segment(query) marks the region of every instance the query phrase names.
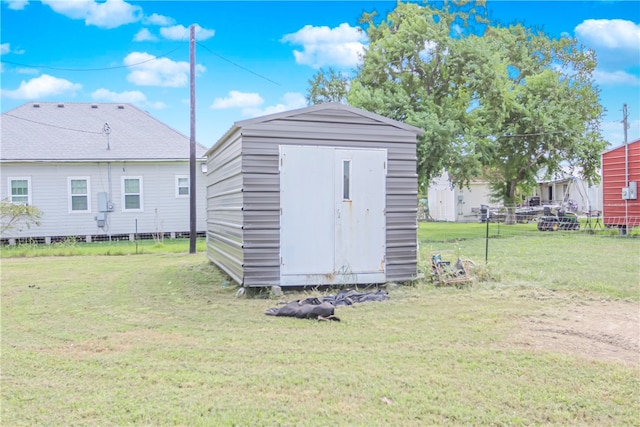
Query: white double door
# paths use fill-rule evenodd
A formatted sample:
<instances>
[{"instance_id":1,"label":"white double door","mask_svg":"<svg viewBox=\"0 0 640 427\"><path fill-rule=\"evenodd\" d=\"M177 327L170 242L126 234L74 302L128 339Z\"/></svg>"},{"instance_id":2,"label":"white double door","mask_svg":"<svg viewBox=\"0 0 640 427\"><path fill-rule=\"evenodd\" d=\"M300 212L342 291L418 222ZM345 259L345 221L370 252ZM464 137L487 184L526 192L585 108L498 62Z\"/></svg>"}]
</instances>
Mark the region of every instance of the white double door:
<instances>
[{"instance_id":1,"label":"white double door","mask_svg":"<svg viewBox=\"0 0 640 427\"><path fill-rule=\"evenodd\" d=\"M385 149L354 149L308 146L280 146L280 204L281 208L280 229L281 285L290 285L381 283L385 281L385 257L386 223L385 215L387 154Z\"/></svg>"}]
</instances>

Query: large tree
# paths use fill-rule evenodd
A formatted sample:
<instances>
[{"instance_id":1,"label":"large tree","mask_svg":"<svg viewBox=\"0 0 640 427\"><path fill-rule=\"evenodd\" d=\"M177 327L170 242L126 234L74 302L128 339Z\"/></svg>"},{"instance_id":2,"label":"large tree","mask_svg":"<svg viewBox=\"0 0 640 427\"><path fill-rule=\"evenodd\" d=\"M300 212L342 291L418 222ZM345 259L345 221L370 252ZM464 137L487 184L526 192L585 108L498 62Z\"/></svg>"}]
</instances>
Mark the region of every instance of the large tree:
<instances>
[{"instance_id":1,"label":"large tree","mask_svg":"<svg viewBox=\"0 0 640 427\"><path fill-rule=\"evenodd\" d=\"M363 15L361 21L368 35L369 43L362 62L349 86L348 103L420 127L425 131L418 144L418 174L423 185L446 169L459 187L481 176L490 179L496 197L508 205L514 202L518 189L532 187L540 170L552 175L565 165L575 166L587 181L596 180L601 151L606 147L599 130L602 111L592 76L596 61L594 53L578 46L575 40L570 38L552 39L543 33L520 25L505 27L488 24L482 1L440 2L437 7L402 2L382 20L375 13ZM332 76L325 75L317 80L327 87Z\"/></svg>"},{"instance_id":2,"label":"large tree","mask_svg":"<svg viewBox=\"0 0 640 427\"><path fill-rule=\"evenodd\" d=\"M309 81L309 90L306 96L306 99L309 105L332 102L346 103L350 80L347 75L341 73L330 67L331 68L319 70Z\"/></svg>"},{"instance_id":3,"label":"large tree","mask_svg":"<svg viewBox=\"0 0 640 427\"><path fill-rule=\"evenodd\" d=\"M468 152L463 138L465 129L469 127L467 111L471 99L470 94L464 88L466 77L455 73L462 70L451 67L452 59L458 52L456 45L466 38L475 28L475 24L484 22L484 7L475 8L477 2L442 2L437 7L423 6L413 3L398 3L395 9L379 22L376 13L364 14L361 20L369 39L363 62L351 84L348 99L350 104L421 128L426 132L420 138L418 148L418 172L421 184L425 186L446 167L464 183L480 172L478 161L474 161L473 153Z\"/></svg>"},{"instance_id":4,"label":"large tree","mask_svg":"<svg viewBox=\"0 0 640 427\"><path fill-rule=\"evenodd\" d=\"M599 102L599 90L594 84L592 75L597 63L594 52L582 49L575 40L567 37L552 39L543 32L517 24L506 27L489 27L483 37L471 37L462 44L459 67L469 79L468 87L472 94L473 108L468 112L475 134L469 137L483 165L490 170L492 188L495 196L509 205L515 203L518 188L533 186L542 171L549 177L565 168L572 168L588 181L596 181L601 152L607 147L600 134L600 122L603 110Z\"/></svg>"},{"instance_id":5,"label":"large tree","mask_svg":"<svg viewBox=\"0 0 640 427\"><path fill-rule=\"evenodd\" d=\"M39 208L21 203L11 203L8 199L0 200L0 233L16 229L21 232L25 227L29 228L33 225L40 225L40 219L43 213Z\"/></svg>"}]
</instances>

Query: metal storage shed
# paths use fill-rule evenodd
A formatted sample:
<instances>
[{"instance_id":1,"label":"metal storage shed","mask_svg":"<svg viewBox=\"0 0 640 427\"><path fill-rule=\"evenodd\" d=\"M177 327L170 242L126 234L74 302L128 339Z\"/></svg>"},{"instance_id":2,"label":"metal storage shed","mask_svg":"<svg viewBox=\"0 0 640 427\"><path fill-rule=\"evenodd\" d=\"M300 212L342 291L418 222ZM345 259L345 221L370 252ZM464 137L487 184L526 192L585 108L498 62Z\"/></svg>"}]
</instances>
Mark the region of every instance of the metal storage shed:
<instances>
[{"instance_id":1,"label":"metal storage shed","mask_svg":"<svg viewBox=\"0 0 640 427\"><path fill-rule=\"evenodd\" d=\"M328 103L237 122L207 153L207 257L241 285L247 287L367 284L412 280L417 274L417 135L423 133L421 129L366 111L338 103Z\"/></svg>"},{"instance_id":2,"label":"metal storage shed","mask_svg":"<svg viewBox=\"0 0 640 427\"><path fill-rule=\"evenodd\" d=\"M635 226L640 226L640 199L638 195L638 184L640 180L640 139L609 150L602 154L603 217L604 226L621 228L626 231Z\"/></svg>"}]
</instances>

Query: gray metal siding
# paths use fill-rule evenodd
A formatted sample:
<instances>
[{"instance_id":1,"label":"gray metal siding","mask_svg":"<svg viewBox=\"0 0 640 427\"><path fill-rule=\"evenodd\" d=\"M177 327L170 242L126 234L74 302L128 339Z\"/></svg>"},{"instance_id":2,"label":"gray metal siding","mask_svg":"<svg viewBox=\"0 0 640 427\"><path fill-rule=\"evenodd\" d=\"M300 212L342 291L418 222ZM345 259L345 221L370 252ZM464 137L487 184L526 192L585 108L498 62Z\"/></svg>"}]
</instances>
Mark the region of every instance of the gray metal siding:
<instances>
[{"instance_id":1,"label":"gray metal siding","mask_svg":"<svg viewBox=\"0 0 640 427\"><path fill-rule=\"evenodd\" d=\"M207 255L209 259L223 270L237 282L242 283L244 274L243 269L244 258L243 241L243 214L242 210L244 199L242 191L243 179L242 175L241 134L237 132L208 153L207 168Z\"/></svg>"},{"instance_id":2,"label":"gray metal siding","mask_svg":"<svg viewBox=\"0 0 640 427\"><path fill-rule=\"evenodd\" d=\"M382 148L387 149L386 218L386 270L387 280L412 280L417 274L417 211L416 136L414 132L339 108L309 112L265 121L251 122L233 132L220 141L221 147L210 151L209 156L222 156L230 147L230 140L242 147L234 146L235 153L241 151L243 237L242 280L238 282L247 286L267 286L279 284L280 270L280 229L279 145L325 146L369 149ZM237 165L220 165L228 168L220 171L218 181L226 174L237 173ZM223 196L216 196L215 191L209 195L210 202ZM211 171L216 166L209 165Z\"/></svg>"},{"instance_id":3,"label":"gray metal siding","mask_svg":"<svg viewBox=\"0 0 640 427\"><path fill-rule=\"evenodd\" d=\"M280 206L278 157L259 155L252 157L250 162L245 163L243 158L244 182L244 201L243 210L245 227L244 234L244 286L261 286L277 284L279 280L280 272L279 246L280 242L280 231L279 224Z\"/></svg>"}]
</instances>

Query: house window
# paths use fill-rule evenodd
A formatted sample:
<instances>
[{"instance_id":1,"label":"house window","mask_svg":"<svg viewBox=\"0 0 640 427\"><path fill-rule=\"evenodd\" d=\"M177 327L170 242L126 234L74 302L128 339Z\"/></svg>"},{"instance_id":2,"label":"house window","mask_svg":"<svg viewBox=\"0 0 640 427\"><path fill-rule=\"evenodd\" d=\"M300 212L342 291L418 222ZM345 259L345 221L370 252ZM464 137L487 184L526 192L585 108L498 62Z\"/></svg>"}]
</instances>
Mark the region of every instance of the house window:
<instances>
[{"instance_id":1,"label":"house window","mask_svg":"<svg viewBox=\"0 0 640 427\"><path fill-rule=\"evenodd\" d=\"M89 185L89 177L71 177L68 179L69 185L69 200L70 212L90 212Z\"/></svg>"},{"instance_id":2,"label":"house window","mask_svg":"<svg viewBox=\"0 0 640 427\"><path fill-rule=\"evenodd\" d=\"M350 188L351 160L343 160L343 196L343 200L350 200Z\"/></svg>"},{"instance_id":3,"label":"house window","mask_svg":"<svg viewBox=\"0 0 640 427\"><path fill-rule=\"evenodd\" d=\"M17 177L15 178L9 178L9 189L10 201L13 203L21 203L31 205L31 185L29 177Z\"/></svg>"},{"instance_id":4,"label":"house window","mask_svg":"<svg viewBox=\"0 0 640 427\"><path fill-rule=\"evenodd\" d=\"M142 177L122 177L123 200L122 203L123 211L142 211Z\"/></svg>"},{"instance_id":5,"label":"house window","mask_svg":"<svg viewBox=\"0 0 640 427\"><path fill-rule=\"evenodd\" d=\"M188 197L190 193L190 186L189 177L187 176L176 176L176 197Z\"/></svg>"}]
</instances>

